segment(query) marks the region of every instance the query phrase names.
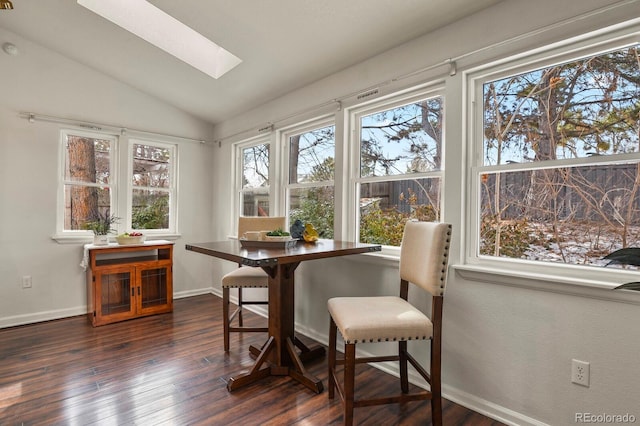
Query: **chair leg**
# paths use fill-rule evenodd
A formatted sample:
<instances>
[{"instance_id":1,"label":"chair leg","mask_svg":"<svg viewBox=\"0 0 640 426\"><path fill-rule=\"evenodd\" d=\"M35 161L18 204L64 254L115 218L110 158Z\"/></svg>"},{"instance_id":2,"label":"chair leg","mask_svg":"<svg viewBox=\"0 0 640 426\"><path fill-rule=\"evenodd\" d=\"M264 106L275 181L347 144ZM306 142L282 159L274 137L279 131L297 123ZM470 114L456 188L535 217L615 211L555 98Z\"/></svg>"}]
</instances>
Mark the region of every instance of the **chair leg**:
<instances>
[{"instance_id":1,"label":"chair leg","mask_svg":"<svg viewBox=\"0 0 640 426\"><path fill-rule=\"evenodd\" d=\"M399 365L400 380L401 388L401 392L406 395L409 391L408 380L408 363L406 353L407 355L407 341L401 341L398 343Z\"/></svg>"},{"instance_id":2,"label":"chair leg","mask_svg":"<svg viewBox=\"0 0 640 426\"><path fill-rule=\"evenodd\" d=\"M229 330L230 326L229 321L229 310L230 296L229 298L230 289L227 287L223 287L223 329L224 349L225 353L229 351L230 341Z\"/></svg>"},{"instance_id":3,"label":"chair leg","mask_svg":"<svg viewBox=\"0 0 640 426\"><path fill-rule=\"evenodd\" d=\"M334 374L335 374L336 362L336 349L337 331L337 327L332 317L330 317L329 340L328 363L328 399L334 399L335 395L335 386L336 386Z\"/></svg>"},{"instance_id":4,"label":"chair leg","mask_svg":"<svg viewBox=\"0 0 640 426\"><path fill-rule=\"evenodd\" d=\"M355 385L355 344L345 344L345 354L344 377L344 422L345 426L351 426L353 423L354 399Z\"/></svg>"},{"instance_id":5,"label":"chair leg","mask_svg":"<svg viewBox=\"0 0 640 426\"><path fill-rule=\"evenodd\" d=\"M242 292L242 288L238 288L238 316L239 326L243 328L243 322L242 309L243 303Z\"/></svg>"},{"instance_id":6,"label":"chair leg","mask_svg":"<svg viewBox=\"0 0 640 426\"><path fill-rule=\"evenodd\" d=\"M441 384L441 354L440 339L433 338L431 344L431 361L430 372L431 382L430 384L432 396L431 402L432 418L432 424L435 426L442 426L442 407Z\"/></svg>"}]
</instances>

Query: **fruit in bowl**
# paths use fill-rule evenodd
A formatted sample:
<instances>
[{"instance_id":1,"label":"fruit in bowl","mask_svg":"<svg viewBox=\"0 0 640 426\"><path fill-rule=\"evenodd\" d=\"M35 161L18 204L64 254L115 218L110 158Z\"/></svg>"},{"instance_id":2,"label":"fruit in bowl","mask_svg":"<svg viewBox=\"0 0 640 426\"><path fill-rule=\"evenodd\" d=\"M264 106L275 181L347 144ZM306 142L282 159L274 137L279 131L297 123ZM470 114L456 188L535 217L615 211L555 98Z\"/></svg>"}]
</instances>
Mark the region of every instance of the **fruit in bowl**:
<instances>
[{"instance_id":1,"label":"fruit in bowl","mask_svg":"<svg viewBox=\"0 0 640 426\"><path fill-rule=\"evenodd\" d=\"M121 245L140 244L144 243L145 237L142 233L138 232L127 232L117 236L116 239L117 243Z\"/></svg>"}]
</instances>

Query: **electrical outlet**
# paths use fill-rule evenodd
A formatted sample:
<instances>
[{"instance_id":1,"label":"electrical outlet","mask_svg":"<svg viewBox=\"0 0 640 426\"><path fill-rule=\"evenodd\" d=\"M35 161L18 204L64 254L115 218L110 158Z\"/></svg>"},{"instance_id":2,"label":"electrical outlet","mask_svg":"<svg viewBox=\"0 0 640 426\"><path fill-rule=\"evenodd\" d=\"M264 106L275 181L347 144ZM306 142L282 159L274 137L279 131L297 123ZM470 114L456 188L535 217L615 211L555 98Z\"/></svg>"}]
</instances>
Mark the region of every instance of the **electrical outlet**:
<instances>
[{"instance_id":1,"label":"electrical outlet","mask_svg":"<svg viewBox=\"0 0 640 426\"><path fill-rule=\"evenodd\" d=\"M572 359L571 378L572 383L575 383L582 386L589 387L590 377L590 363L588 362Z\"/></svg>"},{"instance_id":2,"label":"electrical outlet","mask_svg":"<svg viewBox=\"0 0 640 426\"><path fill-rule=\"evenodd\" d=\"M22 277L22 287L23 289L32 288L32 277L27 275Z\"/></svg>"}]
</instances>

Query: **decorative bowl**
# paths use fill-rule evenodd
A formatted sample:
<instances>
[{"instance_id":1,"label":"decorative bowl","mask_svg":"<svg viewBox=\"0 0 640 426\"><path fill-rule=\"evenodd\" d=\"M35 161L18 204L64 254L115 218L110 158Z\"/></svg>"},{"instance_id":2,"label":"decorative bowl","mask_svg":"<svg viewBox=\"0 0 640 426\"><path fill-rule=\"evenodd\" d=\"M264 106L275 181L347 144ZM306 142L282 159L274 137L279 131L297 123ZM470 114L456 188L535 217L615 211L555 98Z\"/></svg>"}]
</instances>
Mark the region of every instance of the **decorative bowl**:
<instances>
[{"instance_id":1,"label":"decorative bowl","mask_svg":"<svg viewBox=\"0 0 640 426\"><path fill-rule=\"evenodd\" d=\"M264 241L287 241L292 240L292 237L290 236L271 236L267 235L264 237Z\"/></svg>"},{"instance_id":2,"label":"decorative bowl","mask_svg":"<svg viewBox=\"0 0 640 426\"><path fill-rule=\"evenodd\" d=\"M118 236L117 235L116 240L119 245L127 245L142 244L145 240L145 236L143 235L141 236Z\"/></svg>"}]
</instances>

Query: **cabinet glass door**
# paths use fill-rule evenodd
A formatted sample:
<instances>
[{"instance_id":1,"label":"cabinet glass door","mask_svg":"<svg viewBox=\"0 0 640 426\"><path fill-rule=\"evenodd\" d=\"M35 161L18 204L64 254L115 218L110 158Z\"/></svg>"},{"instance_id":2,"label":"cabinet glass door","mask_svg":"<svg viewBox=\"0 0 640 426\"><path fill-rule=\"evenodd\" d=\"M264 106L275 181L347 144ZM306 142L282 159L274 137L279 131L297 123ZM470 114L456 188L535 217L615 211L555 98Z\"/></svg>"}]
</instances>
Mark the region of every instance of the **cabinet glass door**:
<instances>
[{"instance_id":1,"label":"cabinet glass door","mask_svg":"<svg viewBox=\"0 0 640 426\"><path fill-rule=\"evenodd\" d=\"M132 275L131 271L123 272L106 273L101 275L100 298L100 313L104 316L131 312L132 307L132 289L131 285Z\"/></svg>"},{"instance_id":2,"label":"cabinet glass door","mask_svg":"<svg viewBox=\"0 0 640 426\"><path fill-rule=\"evenodd\" d=\"M168 272L168 267L159 267L161 268L146 269L140 270L141 302L142 310L160 306L167 305L168 301L168 287L169 283Z\"/></svg>"}]
</instances>

